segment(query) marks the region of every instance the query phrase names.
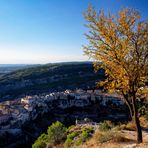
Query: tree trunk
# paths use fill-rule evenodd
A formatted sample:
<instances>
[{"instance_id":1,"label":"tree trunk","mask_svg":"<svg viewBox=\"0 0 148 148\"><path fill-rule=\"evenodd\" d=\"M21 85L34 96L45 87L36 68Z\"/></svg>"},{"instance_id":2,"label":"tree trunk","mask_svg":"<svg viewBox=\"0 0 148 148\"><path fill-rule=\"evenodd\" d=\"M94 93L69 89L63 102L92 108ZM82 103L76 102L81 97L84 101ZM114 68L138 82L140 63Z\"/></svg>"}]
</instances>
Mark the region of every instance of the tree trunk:
<instances>
[{"instance_id":1,"label":"tree trunk","mask_svg":"<svg viewBox=\"0 0 148 148\"><path fill-rule=\"evenodd\" d=\"M134 113L133 118L136 126L137 136L137 143L142 143L143 142L142 135L142 130L140 125L140 121L139 120L137 107L136 102L136 97L134 93L132 100L133 109Z\"/></svg>"},{"instance_id":2,"label":"tree trunk","mask_svg":"<svg viewBox=\"0 0 148 148\"><path fill-rule=\"evenodd\" d=\"M129 95L124 93L122 90L122 96L123 94L124 101L128 107L131 119L133 118L133 111L132 107L133 107L129 99Z\"/></svg>"},{"instance_id":3,"label":"tree trunk","mask_svg":"<svg viewBox=\"0 0 148 148\"><path fill-rule=\"evenodd\" d=\"M131 120L133 116L133 113L132 106L128 100L128 97L126 96L124 96L124 100L126 104L128 107L130 114Z\"/></svg>"}]
</instances>

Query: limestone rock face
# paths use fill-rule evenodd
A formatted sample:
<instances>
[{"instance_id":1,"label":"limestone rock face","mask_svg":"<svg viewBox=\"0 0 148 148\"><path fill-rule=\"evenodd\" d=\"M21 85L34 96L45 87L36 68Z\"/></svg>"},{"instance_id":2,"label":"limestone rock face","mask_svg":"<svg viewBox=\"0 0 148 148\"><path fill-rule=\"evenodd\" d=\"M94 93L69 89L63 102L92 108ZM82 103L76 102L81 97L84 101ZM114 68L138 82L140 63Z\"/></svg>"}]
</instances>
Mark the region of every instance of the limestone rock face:
<instances>
[{"instance_id":1,"label":"limestone rock face","mask_svg":"<svg viewBox=\"0 0 148 148\"><path fill-rule=\"evenodd\" d=\"M48 126L54 121L58 120L62 122L66 122L69 124L74 123L76 119L85 119L89 118L93 120L100 120L100 119L108 116L110 118L121 117L110 113L109 107L105 107L108 105L116 107L115 106L119 105L123 106L125 104L120 100L119 96L109 96L106 94L99 93L99 91L91 91L93 90L85 91L80 89L74 91L68 90L61 92L52 92L54 93L36 95L28 96L12 101L7 101L0 104L0 138L4 136L7 132L12 139L17 140L14 138L16 135L20 135L20 137L24 136L26 137L22 139L29 139L28 136L35 137L41 133L39 131L46 126ZM43 123L43 127L39 128L37 126L42 126ZM9 144L13 143L10 139ZM29 132L33 130L33 132ZM39 121L39 125L38 124Z\"/></svg>"}]
</instances>

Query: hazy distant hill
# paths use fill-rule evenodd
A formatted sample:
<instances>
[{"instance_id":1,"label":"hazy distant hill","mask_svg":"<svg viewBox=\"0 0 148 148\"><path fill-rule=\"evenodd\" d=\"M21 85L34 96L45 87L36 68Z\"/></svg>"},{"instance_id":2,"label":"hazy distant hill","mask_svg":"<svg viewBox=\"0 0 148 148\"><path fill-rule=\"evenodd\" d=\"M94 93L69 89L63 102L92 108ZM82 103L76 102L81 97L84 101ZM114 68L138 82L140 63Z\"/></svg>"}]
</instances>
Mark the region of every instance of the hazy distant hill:
<instances>
[{"instance_id":1,"label":"hazy distant hill","mask_svg":"<svg viewBox=\"0 0 148 148\"><path fill-rule=\"evenodd\" d=\"M29 67L32 67L33 65L19 64L0 64L0 75L1 75L15 71L21 69Z\"/></svg>"},{"instance_id":2,"label":"hazy distant hill","mask_svg":"<svg viewBox=\"0 0 148 148\"><path fill-rule=\"evenodd\" d=\"M99 80L104 78L104 73L105 72L101 71L98 73L94 73L92 63L88 62L71 62L67 63L60 63L52 64L40 65L15 71L4 75L0 77L0 95L1 101L4 100L12 99L12 98L17 96L20 94L35 94L44 92L49 91L58 91L66 89L70 89L81 88L91 87L95 86L95 82Z\"/></svg>"}]
</instances>

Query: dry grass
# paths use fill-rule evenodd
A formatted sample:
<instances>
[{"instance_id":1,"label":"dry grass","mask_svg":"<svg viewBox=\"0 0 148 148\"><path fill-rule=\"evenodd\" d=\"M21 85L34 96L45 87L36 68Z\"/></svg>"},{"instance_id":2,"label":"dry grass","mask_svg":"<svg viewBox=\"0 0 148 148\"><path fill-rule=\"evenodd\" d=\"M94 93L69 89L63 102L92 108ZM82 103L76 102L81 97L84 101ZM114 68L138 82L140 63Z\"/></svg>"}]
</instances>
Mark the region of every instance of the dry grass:
<instances>
[{"instance_id":1,"label":"dry grass","mask_svg":"<svg viewBox=\"0 0 148 148\"><path fill-rule=\"evenodd\" d=\"M125 128L128 130L134 130L135 131L136 130L136 126L134 122L132 121L128 123L127 124Z\"/></svg>"},{"instance_id":2,"label":"dry grass","mask_svg":"<svg viewBox=\"0 0 148 148\"><path fill-rule=\"evenodd\" d=\"M103 143L99 143L98 140L103 134L102 132L96 131L96 132L91 139L82 145L78 147L74 147L77 148L148 148L148 133L144 132L143 131L143 135L144 143L140 144L137 145L135 140L136 138L136 132L134 131L128 131L124 130L123 132L117 132L113 139Z\"/></svg>"},{"instance_id":3,"label":"dry grass","mask_svg":"<svg viewBox=\"0 0 148 148\"><path fill-rule=\"evenodd\" d=\"M91 139L91 140L84 144L78 147L72 147L75 148L148 148L148 143L137 144L133 142L126 142L118 143L110 141L105 143L95 143L97 142L93 140L95 139Z\"/></svg>"},{"instance_id":4,"label":"dry grass","mask_svg":"<svg viewBox=\"0 0 148 148\"><path fill-rule=\"evenodd\" d=\"M75 148L148 148L148 143L146 143L138 144L138 145L134 143L117 143L109 142L101 144L96 144L94 140L91 139L91 140L86 143L82 145L77 147L72 147ZM64 148L63 145L57 145L53 147L51 148Z\"/></svg>"},{"instance_id":5,"label":"dry grass","mask_svg":"<svg viewBox=\"0 0 148 148\"><path fill-rule=\"evenodd\" d=\"M113 136L112 142L120 143L123 142L131 142L132 140L127 138L122 135L121 136L118 132L118 134L114 135L114 138Z\"/></svg>"},{"instance_id":6,"label":"dry grass","mask_svg":"<svg viewBox=\"0 0 148 148\"><path fill-rule=\"evenodd\" d=\"M143 137L144 143L136 145L136 135L135 126L134 122L130 122L127 124L123 124L112 128L111 130L105 131L96 130L92 137L92 138L89 139L84 143L78 146L77 145L70 147L73 148L148 148L148 133L144 131L143 132ZM146 119L144 117L140 117L140 121L142 126L144 127L148 127L148 123ZM71 133L72 131L76 131L79 132L82 128L83 130L83 126L74 126L70 129ZM58 145L53 148L63 148L63 145Z\"/></svg>"},{"instance_id":7,"label":"dry grass","mask_svg":"<svg viewBox=\"0 0 148 148\"><path fill-rule=\"evenodd\" d=\"M104 143L110 141L118 143L125 142L130 142L134 140L132 140L127 138L119 132L115 131L110 131L104 132L96 131L93 137L96 142L100 143Z\"/></svg>"}]
</instances>

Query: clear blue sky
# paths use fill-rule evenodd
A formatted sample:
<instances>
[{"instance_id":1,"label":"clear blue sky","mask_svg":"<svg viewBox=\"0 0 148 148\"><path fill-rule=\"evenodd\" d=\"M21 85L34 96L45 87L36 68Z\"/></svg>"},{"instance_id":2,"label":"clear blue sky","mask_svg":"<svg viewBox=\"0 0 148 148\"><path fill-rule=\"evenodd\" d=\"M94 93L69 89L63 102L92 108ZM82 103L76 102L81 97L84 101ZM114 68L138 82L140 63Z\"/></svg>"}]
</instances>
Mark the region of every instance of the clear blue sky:
<instances>
[{"instance_id":1,"label":"clear blue sky","mask_svg":"<svg viewBox=\"0 0 148 148\"><path fill-rule=\"evenodd\" d=\"M9 63L47 63L51 62L72 61L79 61L88 60L88 58L83 55L82 45L86 43L85 36L83 35L86 31L86 28L84 26L85 21L84 21L82 13L87 9L89 3L90 3L99 10L100 9L104 9L105 13L109 11L115 13L122 7L132 7L137 9L141 12L143 20L148 17L147 5L148 7L148 0L0 0L0 64Z\"/></svg>"}]
</instances>

